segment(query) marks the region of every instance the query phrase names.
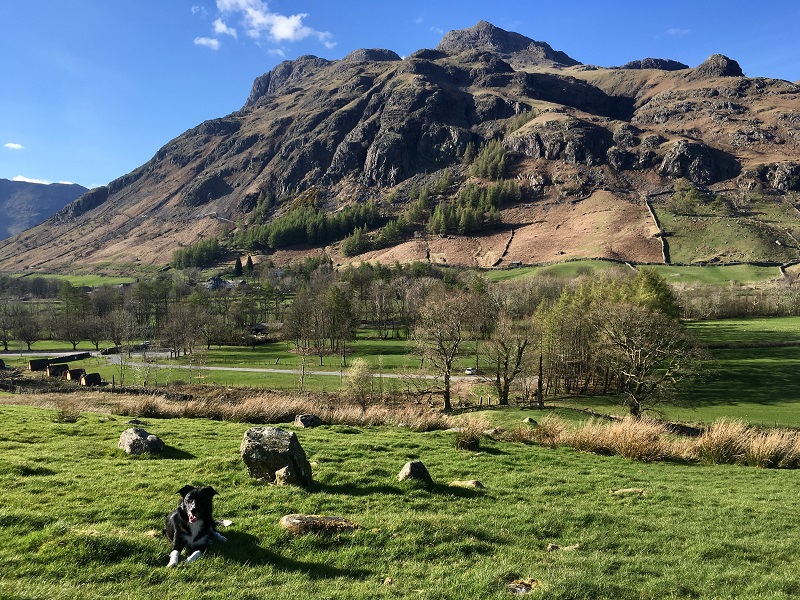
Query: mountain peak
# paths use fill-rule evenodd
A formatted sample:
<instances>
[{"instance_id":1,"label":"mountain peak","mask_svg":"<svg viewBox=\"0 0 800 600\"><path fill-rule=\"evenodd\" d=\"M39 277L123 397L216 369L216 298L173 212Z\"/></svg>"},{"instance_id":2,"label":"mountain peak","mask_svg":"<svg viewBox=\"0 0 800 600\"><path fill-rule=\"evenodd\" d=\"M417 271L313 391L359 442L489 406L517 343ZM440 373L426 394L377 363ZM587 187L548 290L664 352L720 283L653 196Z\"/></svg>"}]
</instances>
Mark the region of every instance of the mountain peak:
<instances>
[{"instance_id":1,"label":"mountain peak","mask_svg":"<svg viewBox=\"0 0 800 600\"><path fill-rule=\"evenodd\" d=\"M440 51L451 53L458 53L468 50L482 50L506 55L515 54L521 54L536 62L551 62L566 65L575 65L580 63L562 52L553 50L547 43L539 42L518 33L506 31L486 21L481 21L472 27L466 29L449 31L442 39L436 49Z\"/></svg>"}]
</instances>

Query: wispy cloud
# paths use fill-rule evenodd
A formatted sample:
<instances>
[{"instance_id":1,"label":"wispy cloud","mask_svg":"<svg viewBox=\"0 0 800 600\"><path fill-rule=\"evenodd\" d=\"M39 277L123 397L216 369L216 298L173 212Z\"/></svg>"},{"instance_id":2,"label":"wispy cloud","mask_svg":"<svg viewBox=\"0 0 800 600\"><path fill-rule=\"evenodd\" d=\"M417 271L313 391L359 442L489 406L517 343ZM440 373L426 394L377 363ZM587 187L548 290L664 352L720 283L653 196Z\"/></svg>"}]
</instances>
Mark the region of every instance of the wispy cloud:
<instances>
[{"instance_id":1,"label":"wispy cloud","mask_svg":"<svg viewBox=\"0 0 800 600\"><path fill-rule=\"evenodd\" d=\"M191 11L193 15L199 15L203 17L204 17L208 16L208 12L205 8L205 7L197 5L193 5L191 8Z\"/></svg>"},{"instance_id":2,"label":"wispy cloud","mask_svg":"<svg viewBox=\"0 0 800 600\"><path fill-rule=\"evenodd\" d=\"M4 147L11 150L20 150L25 149L23 145L16 143L10 142L4 144Z\"/></svg>"},{"instance_id":3,"label":"wispy cloud","mask_svg":"<svg viewBox=\"0 0 800 600\"><path fill-rule=\"evenodd\" d=\"M214 50L218 50L220 46L219 40L213 38L203 37L196 37L193 44L200 46L204 46Z\"/></svg>"},{"instance_id":4,"label":"wispy cloud","mask_svg":"<svg viewBox=\"0 0 800 600\"><path fill-rule=\"evenodd\" d=\"M248 37L258 40L265 38L276 43L300 41L311 37L315 37L328 48L333 48L336 44L331 33L326 31L318 31L304 24L303 20L309 17L308 13L300 13L287 16L270 11L267 3L262 0L216 0L217 9L224 15L238 17Z\"/></svg>"},{"instance_id":5,"label":"wispy cloud","mask_svg":"<svg viewBox=\"0 0 800 600\"><path fill-rule=\"evenodd\" d=\"M213 22L215 34L220 35L228 35L232 37L237 38L237 33L236 29L227 26L223 20L218 18Z\"/></svg>"},{"instance_id":6,"label":"wispy cloud","mask_svg":"<svg viewBox=\"0 0 800 600\"><path fill-rule=\"evenodd\" d=\"M12 178L12 181L19 182L33 183L38 184L48 185L52 182L47 181L34 179L26 177L19 175Z\"/></svg>"},{"instance_id":7,"label":"wispy cloud","mask_svg":"<svg viewBox=\"0 0 800 600\"><path fill-rule=\"evenodd\" d=\"M667 30L668 35L675 36L681 36L689 34L692 31L689 29L675 28L671 28Z\"/></svg>"}]
</instances>

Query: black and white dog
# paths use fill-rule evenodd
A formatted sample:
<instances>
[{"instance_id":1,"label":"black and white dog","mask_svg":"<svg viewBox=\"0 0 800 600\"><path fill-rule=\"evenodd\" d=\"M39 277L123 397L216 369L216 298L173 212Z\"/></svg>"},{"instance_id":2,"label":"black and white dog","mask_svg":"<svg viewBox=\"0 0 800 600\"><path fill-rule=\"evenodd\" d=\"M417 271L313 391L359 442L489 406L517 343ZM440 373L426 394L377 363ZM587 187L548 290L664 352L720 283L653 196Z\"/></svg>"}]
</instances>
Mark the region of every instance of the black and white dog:
<instances>
[{"instance_id":1,"label":"black and white dog","mask_svg":"<svg viewBox=\"0 0 800 600\"><path fill-rule=\"evenodd\" d=\"M231 525L230 521L214 521L212 514L212 501L214 496L219 493L210 486L197 487L186 485L177 492L182 497L176 509L169 514L166 520L166 526L165 533L171 544L172 549L167 567L177 566L182 549L186 549L188 555L186 562L191 563L198 559L207 546L216 541L226 542L226 538L216 531L216 525Z\"/></svg>"}]
</instances>

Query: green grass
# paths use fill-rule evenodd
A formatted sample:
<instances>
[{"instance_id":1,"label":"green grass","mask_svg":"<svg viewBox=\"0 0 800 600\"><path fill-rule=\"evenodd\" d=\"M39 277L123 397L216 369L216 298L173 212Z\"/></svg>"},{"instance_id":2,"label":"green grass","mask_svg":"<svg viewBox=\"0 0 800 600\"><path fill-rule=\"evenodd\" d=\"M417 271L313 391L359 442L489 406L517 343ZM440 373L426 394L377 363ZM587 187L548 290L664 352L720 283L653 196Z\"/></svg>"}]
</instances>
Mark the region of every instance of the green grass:
<instances>
[{"instance_id":1,"label":"green grass","mask_svg":"<svg viewBox=\"0 0 800 600\"><path fill-rule=\"evenodd\" d=\"M779 267L766 267L746 264L743 265L678 266L672 265L654 265L655 270L671 284L682 283L692 285L725 285L730 283L749 284L760 283L781 278Z\"/></svg>"},{"instance_id":2,"label":"green grass","mask_svg":"<svg viewBox=\"0 0 800 600\"><path fill-rule=\"evenodd\" d=\"M160 436L170 447L163 458L129 458L115 447L125 419L85 414L75 424L53 423L55 411L0 405L4 434L0 444L0 483L5 493L0 513L0 598L240 598L269 597L301 599L464 598L508 599L507 583L515 579L534 579L540 584L528 598L791 598L800 593L800 525L790 507L796 503L796 473L740 467L634 463L621 459L484 439L480 453L455 450L451 433L416 433L396 428L325 427L297 433L314 466L315 482L309 490L261 485L249 478L237 452L246 424L177 419L147 419L145 429ZM186 483L213 485L220 493L216 500L216 517L232 519L227 543L214 545L198 563L167 569L168 544L158 533L177 501L176 490ZM358 531L335 538L311 536L295 539L278 528L280 516L296 512L344 516L362 525ZM406 460L421 458L438 484L429 489L400 483L395 477ZM488 487L484 492L446 488L450 480L477 478ZM646 489L645 496L616 496L608 491L631 487ZM546 552L549 543L580 546L572 551Z\"/></svg>"},{"instance_id":3,"label":"green grass","mask_svg":"<svg viewBox=\"0 0 800 600\"><path fill-rule=\"evenodd\" d=\"M580 275L597 274L610 269L625 268L618 263L600 260L580 260L537 266L528 266L504 269L489 270L484 272L488 279L494 281L507 281L526 277L547 275L562 278L573 278Z\"/></svg>"},{"instance_id":4,"label":"green grass","mask_svg":"<svg viewBox=\"0 0 800 600\"><path fill-rule=\"evenodd\" d=\"M654 208L664 231L670 233L668 240L671 262L689 264L719 258L729 261L756 262L761 261L775 261L784 262L797 258L798 254L792 234L796 229L797 217L787 202L780 205L768 202L754 204L752 213L747 216L729 216L716 207L710 205L703 207L704 213L696 216L676 215L657 203Z\"/></svg>"},{"instance_id":5,"label":"green grass","mask_svg":"<svg viewBox=\"0 0 800 600\"><path fill-rule=\"evenodd\" d=\"M22 275L17 275L21 277L41 277L63 281L69 281L73 286L80 287L88 287L92 288L99 287L103 285L116 285L135 282L136 278L129 276L108 276L96 274L75 274L71 275L40 273L29 273Z\"/></svg>"}]
</instances>

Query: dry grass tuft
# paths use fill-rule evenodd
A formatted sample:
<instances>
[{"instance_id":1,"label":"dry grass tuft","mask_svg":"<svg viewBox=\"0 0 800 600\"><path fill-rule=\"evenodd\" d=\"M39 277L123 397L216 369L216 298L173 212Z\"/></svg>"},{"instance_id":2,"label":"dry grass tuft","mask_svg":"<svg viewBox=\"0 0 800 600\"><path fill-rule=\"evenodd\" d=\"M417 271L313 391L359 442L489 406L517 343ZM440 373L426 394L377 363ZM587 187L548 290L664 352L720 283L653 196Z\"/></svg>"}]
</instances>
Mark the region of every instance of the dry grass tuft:
<instances>
[{"instance_id":1,"label":"dry grass tuft","mask_svg":"<svg viewBox=\"0 0 800 600\"><path fill-rule=\"evenodd\" d=\"M800 438L797 433L784 430L776 430L765 432L750 431L741 461L745 465L763 468L796 468L800 462Z\"/></svg>"},{"instance_id":2,"label":"dry grass tuft","mask_svg":"<svg viewBox=\"0 0 800 600\"><path fill-rule=\"evenodd\" d=\"M484 415L474 415L460 420L458 424L458 430L455 437L455 445L457 449L475 451L479 450L481 438L490 427L489 423Z\"/></svg>"},{"instance_id":3,"label":"dry grass tuft","mask_svg":"<svg viewBox=\"0 0 800 600\"><path fill-rule=\"evenodd\" d=\"M720 419L714 422L695 442L691 457L709 464L734 464L741 461L747 447L748 431L747 425L737 420Z\"/></svg>"}]
</instances>

